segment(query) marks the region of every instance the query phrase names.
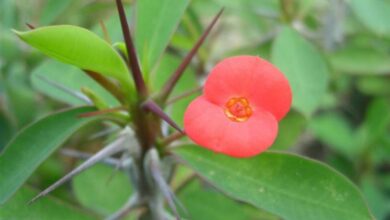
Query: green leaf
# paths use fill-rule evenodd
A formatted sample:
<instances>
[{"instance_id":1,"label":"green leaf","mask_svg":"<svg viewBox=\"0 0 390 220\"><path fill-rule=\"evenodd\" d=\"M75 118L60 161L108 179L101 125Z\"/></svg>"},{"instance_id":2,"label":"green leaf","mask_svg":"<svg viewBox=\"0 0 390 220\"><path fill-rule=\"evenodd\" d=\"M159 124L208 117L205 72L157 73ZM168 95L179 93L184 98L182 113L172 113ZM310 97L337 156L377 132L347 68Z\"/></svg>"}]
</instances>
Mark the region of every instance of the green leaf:
<instances>
[{"instance_id":1,"label":"green leaf","mask_svg":"<svg viewBox=\"0 0 390 220\"><path fill-rule=\"evenodd\" d=\"M1 59L5 61L5 63L0 65L0 66L4 65L5 66L12 64L13 61L18 60L19 60L20 52L17 42L17 40L12 32L8 29L4 29L0 27L1 34L0 37L0 43L1 47L0 54Z\"/></svg>"},{"instance_id":2,"label":"green leaf","mask_svg":"<svg viewBox=\"0 0 390 220\"><path fill-rule=\"evenodd\" d=\"M78 68L52 60L47 60L34 69L31 74L31 80L34 87L39 91L57 100L73 105L80 105L85 104L85 102L73 96L61 89L48 82L47 80L54 82L72 91L81 93L81 88L86 87L92 90L103 99L108 106L113 107L120 105L120 103L106 90L92 79L86 74Z\"/></svg>"},{"instance_id":3,"label":"green leaf","mask_svg":"<svg viewBox=\"0 0 390 220\"><path fill-rule=\"evenodd\" d=\"M279 124L279 128L278 135L272 147L273 150L280 150L287 149L293 146L297 141L304 129L307 123L305 118L300 114L294 111L290 111L287 115Z\"/></svg>"},{"instance_id":4,"label":"green leaf","mask_svg":"<svg viewBox=\"0 0 390 220\"><path fill-rule=\"evenodd\" d=\"M3 148L4 148L6 143L8 142L11 137L13 131L10 120L4 116L6 115L2 114L4 113L0 111L0 153L2 152Z\"/></svg>"},{"instance_id":5,"label":"green leaf","mask_svg":"<svg viewBox=\"0 0 390 220\"><path fill-rule=\"evenodd\" d=\"M352 127L345 117L339 114L333 113L328 113L317 116L311 120L309 126L309 130L320 140L331 148L348 156L355 155L358 153L361 148L357 145L355 140L356 136Z\"/></svg>"},{"instance_id":6,"label":"green leaf","mask_svg":"<svg viewBox=\"0 0 390 220\"><path fill-rule=\"evenodd\" d=\"M386 96L390 95L390 78L381 76L365 76L363 77L359 77L357 84L358 89L363 93L368 95L381 96Z\"/></svg>"},{"instance_id":7,"label":"green leaf","mask_svg":"<svg viewBox=\"0 0 390 220\"><path fill-rule=\"evenodd\" d=\"M7 71L9 75L5 81L6 93L6 98L9 111L15 121L18 128L20 128L26 125L32 121L36 116L38 112L40 106L36 105L37 101L36 95L34 92L26 82L26 71L23 67L22 63L17 62L13 65ZM26 111L26 106L29 106L29 111Z\"/></svg>"},{"instance_id":8,"label":"green leaf","mask_svg":"<svg viewBox=\"0 0 390 220\"><path fill-rule=\"evenodd\" d=\"M323 97L326 91L328 83L328 69L324 59L323 58L313 45L302 37L295 31L289 28L284 28L279 34L274 42L272 50L271 60L286 76L291 84L293 95L293 107L294 107L306 116L310 116L320 104Z\"/></svg>"},{"instance_id":9,"label":"green leaf","mask_svg":"<svg viewBox=\"0 0 390 220\"><path fill-rule=\"evenodd\" d=\"M25 32L16 32L19 37L24 41L50 57L54 58L65 63L71 64L83 69L90 70L116 79L121 82L126 92L132 92L131 88L132 82L130 78L130 74L125 63L118 53L107 43L92 32L86 29L75 26L67 25L57 25L44 27Z\"/></svg>"},{"instance_id":10,"label":"green leaf","mask_svg":"<svg viewBox=\"0 0 390 220\"><path fill-rule=\"evenodd\" d=\"M386 99L382 98L378 98L374 100L370 103L370 104L366 114L365 122L364 122L367 127L369 137L368 138L372 141L376 140L380 137L384 135L389 127L390 123L390 104Z\"/></svg>"},{"instance_id":11,"label":"green leaf","mask_svg":"<svg viewBox=\"0 0 390 220\"><path fill-rule=\"evenodd\" d=\"M245 219L258 220L277 220L279 218L267 212L258 210L253 207L235 201L221 194L211 187L200 184L200 181L193 181L181 191L179 192L178 197L180 201L184 206L186 211L181 214L183 218L196 220L208 219L217 220L241 220Z\"/></svg>"},{"instance_id":12,"label":"green leaf","mask_svg":"<svg viewBox=\"0 0 390 220\"><path fill-rule=\"evenodd\" d=\"M95 108L89 107L83 107L81 108L71 109L50 115L41 119L22 130L8 145L0 156L0 175L2 180L0 182L0 204L2 204L14 194L17 189L21 186L40 164L54 152L57 148L77 130L88 123L100 119L97 117L79 118L78 115L95 110Z\"/></svg>"},{"instance_id":13,"label":"green leaf","mask_svg":"<svg viewBox=\"0 0 390 220\"><path fill-rule=\"evenodd\" d=\"M337 71L349 73L354 74L386 74L390 73L390 62L389 64L390 57L388 54L382 51L376 50L373 48L365 48L354 46L349 46L338 51L330 55L330 61L332 65Z\"/></svg>"},{"instance_id":14,"label":"green leaf","mask_svg":"<svg viewBox=\"0 0 390 220\"><path fill-rule=\"evenodd\" d=\"M377 185L379 184L375 184L375 178L374 180L372 176L368 176L363 179L362 184L362 191L366 198L368 203L372 209L373 213L378 220L385 220L390 212L390 200L386 195L386 193Z\"/></svg>"},{"instance_id":15,"label":"green leaf","mask_svg":"<svg viewBox=\"0 0 390 220\"><path fill-rule=\"evenodd\" d=\"M42 12L39 17L40 21L39 23L42 25L48 25L53 23L58 17L60 15L70 6L73 1L74 0L64 0L60 1L54 0L46 0L44 5L43 8Z\"/></svg>"},{"instance_id":16,"label":"green leaf","mask_svg":"<svg viewBox=\"0 0 390 220\"><path fill-rule=\"evenodd\" d=\"M383 0L353 0L349 2L356 17L368 28L375 33L379 35L386 35L390 34L390 22L388 22L390 19L390 2Z\"/></svg>"},{"instance_id":17,"label":"green leaf","mask_svg":"<svg viewBox=\"0 0 390 220\"><path fill-rule=\"evenodd\" d=\"M29 187L22 187L15 195L12 199L3 206L0 207L0 219L5 220L20 220L24 219L49 220L61 220L65 218L65 215L67 220L91 220L96 219L96 216L93 216L85 211L79 209L52 197L50 195L43 198L33 204L29 205L26 203L38 193L38 191Z\"/></svg>"},{"instance_id":18,"label":"green leaf","mask_svg":"<svg viewBox=\"0 0 390 220\"><path fill-rule=\"evenodd\" d=\"M76 196L82 205L103 215L111 214L121 208L129 198L132 192L131 185L128 177L121 171L116 170L102 164L98 164L93 166L74 178L72 182L72 185Z\"/></svg>"},{"instance_id":19,"label":"green leaf","mask_svg":"<svg viewBox=\"0 0 390 220\"><path fill-rule=\"evenodd\" d=\"M190 0L161 0L157 1L153 0L143 0L137 2L136 11L137 11L136 24L135 40L143 71L147 73L152 70L154 66L163 53L179 23L180 20Z\"/></svg>"},{"instance_id":20,"label":"green leaf","mask_svg":"<svg viewBox=\"0 0 390 220\"><path fill-rule=\"evenodd\" d=\"M13 27L18 24L17 23L18 19L17 18L17 3L11 0L3 0L1 1L0 2L0 19L2 22L0 23L0 27L3 27L7 29ZM2 34L0 35L3 35L3 31Z\"/></svg>"},{"instance_id":21,"label":"green leaf","mask_svg":"<svg viewBox=\"0 0 390 220\"><path fill-rule=\"evenodd\" d=\"M358 189L346 178L331 168L318 162L288 153L266 152L255 157L238 159L214 153L197 146L189 145L175 150L178 155L201 175L229 196L248 203L280 216L285 219L294 220L343 220L347 219L362 220L373 219Z\"/></svg>"}]
</instances>

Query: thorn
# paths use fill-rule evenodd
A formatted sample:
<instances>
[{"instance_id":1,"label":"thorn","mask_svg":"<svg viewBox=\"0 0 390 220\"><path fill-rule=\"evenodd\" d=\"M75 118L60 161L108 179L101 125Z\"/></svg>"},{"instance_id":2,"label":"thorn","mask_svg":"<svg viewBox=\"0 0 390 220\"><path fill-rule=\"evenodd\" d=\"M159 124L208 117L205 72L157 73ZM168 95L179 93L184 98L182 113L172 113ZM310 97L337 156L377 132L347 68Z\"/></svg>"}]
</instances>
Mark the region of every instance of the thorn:
<instances>
[{"instance_id":1,"label":"thorn","mask_svg":"<svg viewBox=\"0 0 390 220\"><path fill-rule=\"evenodd\" d=\"M105 129L95 133L91 135L88 139L90 141L98 138L103 137L110 134L115 132L119 130L120 128L116 126L113 126L109 127Z\"/></svg>"},{"instance_id":2,"label":"thorn","mask_svg":"<svg viewBox=\"0 0 390 220\"><path fill-rule=\"evenodd\" d=\"M85 102L90 105L92 104L92 103L87 96L86 96L80 92L74 91L52 80L47 78L47 77L41 75L37 75L38 78L52 86L74 97L79 99L80 100Z\"/></svg>"},{"instance_id":3,"label":"thorn","mask_svg":"<svg viewBox=\"0 0 390 220\"><path fill-rule=\"evenodd\" d=\"M223 7L214 18L212 21L195 44L191 50L183 60L182 62L176 70L165 84L160 94L160 98L164 101L168 98L174 87L184 72L184 71L206 38L225 9Z\"/></svg>"},{"instance_id":4,"label":"thorn","mask_svg":"<svg viewBox=\"0 0 390 220\"><path fill-rule=\"evenodd\" d=\"M148 100L141 105L143 108L148 110L152 112L158 116L178 131L184 134L184 132L169 116L162 110L160 106L158 106L155 102L151 100Z\"/></svg>"},{"instance_id":5,"label":"thorn","mask_svg":"<svg viewBox=\"0 0 390 220\"><path fill-rule=\"evenodd\" d=\"M100 115L110 113L117 112L122 110L126 110L126 107L122 106L117 107L108 109L98 110L100 111L89 112L78 115L79 118L91 117Z\"/></svg>"},{"instance_id":6,"label":"thorn","mask_svg":"<svg viewBox=\"0 0 390 220\"><path fill-rule=\"evenodd\" d=\"M192 95L197 93L201 91L202 91L203 87L201 85L200 87L190 90L179 95L168 100L167 99L166 105L169 105L175 103L175 102Z\"/></svg>"},{"instance_id":7,"label":"thorn","mask_svg":"<svg viewBox=\"0 0 390 220\"><path fill-rule=\"evenodd\" d=\"M26 26L32 30L35 29L35 26L31 24L26 22L26 24L25 22Z\"/></svg>"},{"instance_id":8,"label":"thorn","mask_svg":"<svg viewBox=\"0 0 390 220\"><path fill-rule=\"evenodd\" d=\"M177 209L176 206L175 201L178 202L178 199L176 198L169 185L165 180L161 171L160 166L160 162L157 150L154 149L150 151L150 170L153 178L156 182L168 203L169 206L176 217L177 220L181 219Z\"/></svg>"},{"instance_id":9,"label":"thorn","mask_svg":"<svg viewBox=\"0 0 390 220\"><path fill-rule=\"evenodd\" d=\"M136 52L131 35L124 8L121 0L116 0L117 9L119 14L122 30L128 54L128 60L127 58L129 68L131 69L132 74L136 87L137 91L141 96L146 97L147 93L145 84L139 64Z\"/></svg>"},{"instance_id":10,"label":"thorn","mask_svg":"<svg viewBox=\"0 0 390 220\"><path fill-rule=\"evenodd\" d=\"M61 148L60 153L65 156L82 160L87 160L93 156L93 154L79 151L71 149L62 149ZM118 160L111 157L110 157L103 159L101 162L107 165L115 167L121 164L120 163Z\"/></svg>"},{"instance_id":11,"label":"thorn","mask_svg":"<svg viewBox=\"0 0 390 220\"><path fill-rule=\"evenodd\" d=\"M122 136L115 141L110 144L89 158L83 163L50 186L43 191L41 192L30 201L29 200L28 204L31 204L40 198L46 195L72 178L76 175L104 159L125 149L124 144L127 140L126 136Z\"/></svg>"},{"instance_id":12,"label":"thorn","mask_svg":"<svg viewBox=\"0 0 390 220\"><path fill-rule=\"evenodd\" d=\"M104 37L104 38L108 44L109 43L111 46L112 42L108 32L104 22L101 20L99 20L99 24L102 30Z\"/></svg>"}]
</instances>

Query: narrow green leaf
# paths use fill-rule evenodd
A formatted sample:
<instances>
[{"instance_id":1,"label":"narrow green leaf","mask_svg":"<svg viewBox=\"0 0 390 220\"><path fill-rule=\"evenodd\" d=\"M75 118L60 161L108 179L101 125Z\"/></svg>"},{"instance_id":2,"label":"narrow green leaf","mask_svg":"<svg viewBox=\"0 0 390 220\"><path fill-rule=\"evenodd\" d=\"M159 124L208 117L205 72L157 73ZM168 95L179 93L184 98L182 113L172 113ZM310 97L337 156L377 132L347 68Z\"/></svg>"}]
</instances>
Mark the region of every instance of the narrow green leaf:
<instances>
[{"instance_id":1,"label":"narrow green leaf","mask_svg":"<svg viewBox=\"0 0 390 220\"><path fill-rule=\"evenodd\" d=\"M375 33L379 35L386 35L390 34L390 24L389 19L390 21L390 2L383 0L353 0L349 1L352 9L357 18L368 28Z\"/></svg>"},{"instance_id":2,"label":"narrow green leaf","mask_svg":"<svg viewBox=\"0 0 390 220\"><path fill-rule=\"evenodd\" d=\"M321 100L325 94L328 82L328 68L323 58L312 44L307 41L292 29L286 27L278 35L273 45L271 59L274 64L285 74L291 84L293 95L293 107L294 107L305 115L310 116L321 103Z\"/></svg>"},{"instance_id":3,"label":"narrow green leaf","mask_svg":"<svg viewBox=\"0 0 390 220\"><path fill-rule=\"evenodd\" d=\"M3 206L0 207L0 220L20 220L25 219L38 220L60 220L65 218L65 215L67 220L91 220L96 219L96 217L86 212L61 201L50 196L44 198L31 205L26 204L32 197L38 193L38 191L27 186L21 188L15 195L12 199Z\"/></svg>"},{"instance_id":4,"label":"narrow green leaf","mask_svg":"<svg viewBox=\"0 0 390 220\"><path fill-rule=\"evenodd\" d=\"M109 44L92 32L86 29L80 27L68 25L57 25L44 27L25 32L19 32L15 31L18 36L27 43L49 56L65 63L71 64L83 69L90 70L116 79L121 82L123 87L128 92L132 92L131 85L132 83L129 72L126 65L120 56Z\"/></svg>"},{"instance_id":5,"label":"narrow green leaf","mask_svg":"<svg viewBox=\"0 0 390 220\"><path fill-rule=\"evenodd\" d=\"M168 44L186 8L189 3L189 0L161 0L157 1L153 0L143 0L137 2L136 11L137 11L135 39L138 52L141 62L141 66L144 72L147 73L152 70L157 61L161 56Z\"/></svg>"},{"instance_id":6,"label":"narrow green leaf","mask_svg":"<svg viewBox=\"0 0 390 220\"><path fill-rule=\"evenodd\" d=\"M256 157L239 159L217 154L197 146L190 145L179 148L175 151L179 156L199 173L218 188L233 198L250 203L255 206L276 214L285 219L294 220L343 220L347 219L362 220L368 220L373 219L359 191L348 179L329 167L318 162L291 154L274 152L265 152Z\"/></svg>"},{"instance_id":7,"label":"narrow green leaf","mask_svg":"<svg viewBox=\"0 0 390 220\"><path fill-rule=\"evenodd\" d=\"M32 124L21 131L8 145L0 156L0 174L1 178L0 185L0 204L2 204L12 196L15 192L27 179L42 162L48 157L68 138L77 130L88 123L100 119L97 117L83 118L79 118L78 115L95 110L95 108L89 107L84 107L67 110L53 114L43 118Z\"/></svg>"},{"instance_id":8,"label":"narrow green leaf","mask_svg":"<svg viewBox=\"0 0 390 220\"><path fill-rule=\"evenodd\" d=\"M80 105L85 104L85 102L73 96L59 88L47 82L49 80L64 87L72 91L81 93L81 88L86 87L94 91L97 95L103 99L108 106L113 107L120 105L118 101L107 91L101 86L92 79L80 69L54 60L47 60L42 63L33 70L31 74L31 81L34 87L39 91L57 100L73 105Z\"/></svg>"}]
</instances>

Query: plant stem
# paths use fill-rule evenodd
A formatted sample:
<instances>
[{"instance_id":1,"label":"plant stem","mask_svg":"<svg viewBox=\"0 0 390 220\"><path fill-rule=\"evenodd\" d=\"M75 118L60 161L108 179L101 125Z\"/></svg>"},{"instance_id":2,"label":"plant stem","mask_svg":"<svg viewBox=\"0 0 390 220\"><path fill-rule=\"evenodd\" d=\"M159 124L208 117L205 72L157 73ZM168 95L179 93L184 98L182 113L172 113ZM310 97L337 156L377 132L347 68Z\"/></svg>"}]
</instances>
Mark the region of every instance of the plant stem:
<instances>
[{"instance_id":1,"label":"plant stem","mask_svg":"<svg viewBox=\"0 0 390 220\"><path fill-rule=\"evenodd\" d=\"M116 0L117 9L119 14L120 20L121 25L124 38L126 47L128 54L128 66L131 70L138 94L139 95L144 99L147 95L147 90L138 61L138 60L135 47L132 39L131 34L124 9L123 5L121 0Z\"/></svg>"}]
</instances>

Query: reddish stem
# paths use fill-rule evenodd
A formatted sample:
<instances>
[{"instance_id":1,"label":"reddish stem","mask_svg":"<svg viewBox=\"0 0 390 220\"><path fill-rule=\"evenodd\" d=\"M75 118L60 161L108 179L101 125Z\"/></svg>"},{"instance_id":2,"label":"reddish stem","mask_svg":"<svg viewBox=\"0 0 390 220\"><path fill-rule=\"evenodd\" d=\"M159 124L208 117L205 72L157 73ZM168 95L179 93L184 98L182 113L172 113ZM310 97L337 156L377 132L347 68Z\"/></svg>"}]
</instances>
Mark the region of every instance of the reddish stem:
<instances>
[{"instance_id":1,"label":"reddish stem","mask_svg":"<svg viewBox=\"0 0 390 220\"><path fill-rule=\"evenodd\" d=\"M128 65L132 72L132 76L134 80L138 94L142 97L146 97L147 96L147 92L144 80L140 68L137 57L136 52L131 35L131 34L124 9L123 5L121 0L116 0L117 8L119 15L123 34L128 54Z\"/></svg>"}]
</instances>

